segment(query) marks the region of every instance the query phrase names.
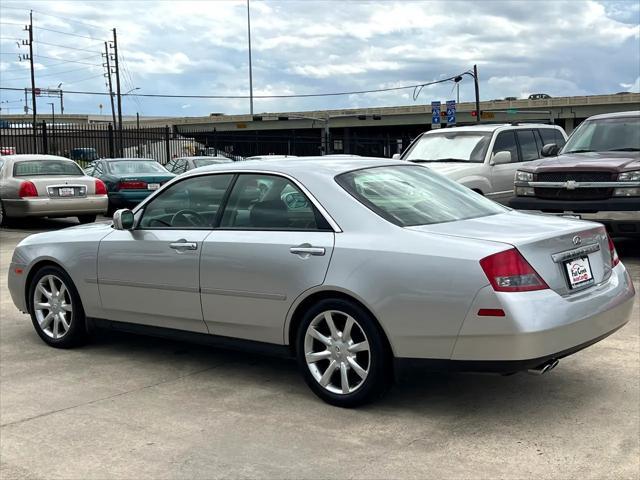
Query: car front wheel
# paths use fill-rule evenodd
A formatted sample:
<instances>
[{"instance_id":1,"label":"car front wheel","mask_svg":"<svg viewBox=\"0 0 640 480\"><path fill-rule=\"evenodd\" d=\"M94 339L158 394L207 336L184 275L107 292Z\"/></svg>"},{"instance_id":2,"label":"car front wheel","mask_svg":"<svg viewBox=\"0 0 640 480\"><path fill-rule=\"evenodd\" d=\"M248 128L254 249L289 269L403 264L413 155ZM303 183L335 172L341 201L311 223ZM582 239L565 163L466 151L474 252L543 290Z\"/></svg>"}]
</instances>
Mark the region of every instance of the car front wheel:
<instances>
[{"instance_id":1,"label":"car front wheel","mask_svg":"<svg viewBox=\"0 0 640 480\"><path fill-rule=\"evenodd\" d=\"M29 292L31 318L37 333L44 342L51 346L59 348L70 348L83 342L86 336L85 315L79 296L68 274L58 267L48 266L39 270L32 279Z\"/></svg>"},{"instance_id":2,"label":"car front wheel","mask_svg":"<svg viewBox=\"0 0 640 480\"><path fill-rule=\"evenodd\" d=\"M371 315L356 303L340 299L327 299L321 301L306 312L298 331L297 340L297 354L298 362L305 380L314 393L323 400L330 404L342 407L355 407L375 400L387 391L391 383L391 356L380 329Z\"/></svg>"}]
</instances>

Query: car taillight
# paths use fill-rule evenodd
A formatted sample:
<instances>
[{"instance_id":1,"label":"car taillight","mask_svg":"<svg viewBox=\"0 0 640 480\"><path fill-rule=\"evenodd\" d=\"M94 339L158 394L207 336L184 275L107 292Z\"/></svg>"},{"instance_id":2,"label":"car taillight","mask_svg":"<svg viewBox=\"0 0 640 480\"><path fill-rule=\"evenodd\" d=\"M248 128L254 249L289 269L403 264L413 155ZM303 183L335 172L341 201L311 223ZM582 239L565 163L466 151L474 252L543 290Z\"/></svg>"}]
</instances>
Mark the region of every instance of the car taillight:
<instances>
[{"instance_id":1,"label":"car taillight","mask_svg":"<svg viewBox=\"0 0 640 480\"><path fill-rule=\"evenodd\" d=\"M105 195L107 194L107 190L106 186L103 181L99 180L101 179L96 179L95 182L95 194L98 195Z\"/></svg>"},{"instance_id":2,"label":"car taillight","mask_svg":"<svg viewBox=\"0 0 640 480\"><path fill-rule=\"evenodd\" d=\"M548 289L549 287L539 275L514 247L511 249L491 255L480 260L480 265L495 291L504 292L518 292Z\"/></svg>"},{"instance_id":3,"label":"car taillight","mask_svg":"<svg viewBox=\"0 0 640 480\"><path fill-rule=\"evenodd\" d=\"M146 189L147 187L147 183L142 181L122 181L118 184L120 190L125 189Z\"/></svg>"},{"instance_id":4,"label":"car taillight","mask_svg":"<svg viewBox=\"0 0 640 480\"><path fill-rule=\"evenodd\" d=\"M611 264L612 268L619 264L620 262L614 243L610 236L608 236L608 241L609 249L611 257Z\"/></svg>"},{"instance_id":5,"label":"car taillight","mask_svg":"<svg viewBox=\"0 0 640 480\"><path fill-rule=\"evenodd\" d=\"M20 184L18 196L22 198L31 197L37 197L38 193L35 185L30 181L24 181Z\"/></svg>"}]
</instances>

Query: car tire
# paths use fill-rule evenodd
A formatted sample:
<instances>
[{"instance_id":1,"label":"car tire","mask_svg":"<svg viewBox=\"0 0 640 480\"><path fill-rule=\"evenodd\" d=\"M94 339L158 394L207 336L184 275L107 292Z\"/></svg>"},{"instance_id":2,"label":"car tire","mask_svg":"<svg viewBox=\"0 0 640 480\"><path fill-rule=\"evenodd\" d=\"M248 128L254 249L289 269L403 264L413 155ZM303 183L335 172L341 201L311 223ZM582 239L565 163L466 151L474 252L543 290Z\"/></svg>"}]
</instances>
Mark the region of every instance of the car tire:
<instances>
[{"instance_id":1,"label":"car tire","mask_svg":"<svg viewBox=\"0 0 640 480\"><path fill-rule=\"evenodd\" d=\"M37 271L33 277L29 286L29 310L34 328L42 340L50 346L58 348L71 348L86 342L86 319L80 297L69 275L63 270L56 266L46 266Z\"/></svg>"},{"instance_id":2,"label":"car tire","mask_svg":"<svg viewBox=\"0 0 640 480\"><path fill-rule=\"evenodd\" d=\"M96 215L82 215L77 217L80 223L83 224L91 223L95 222L95 221L97 217Z\"/></svg>"},{"instance_id":3,"label":"car tire","mask_svg":"<svg viewBox=\"0 0 640 480\"><path fill-rule=\"evenodd\" d=\"M351 408L371 402L381 397L390 388L392 381L392 356L383 333L375 320L364 308L352 301L341 299L323 299L313 306L305 313L296 335L296 355L301 372L307 384L316 395L327 403L340 407Z\"/></svg>"},{"instance_id":4,"label":"car tire","mask_svg":"<svg viewBox=\"0 0 640 480\"><path fill-rule=\"evenodd\" d=\"M1 201L0 202L0 226L4 226L8 223L8 219L5 212L4 207Z\"/></svg>"}]
</instances>

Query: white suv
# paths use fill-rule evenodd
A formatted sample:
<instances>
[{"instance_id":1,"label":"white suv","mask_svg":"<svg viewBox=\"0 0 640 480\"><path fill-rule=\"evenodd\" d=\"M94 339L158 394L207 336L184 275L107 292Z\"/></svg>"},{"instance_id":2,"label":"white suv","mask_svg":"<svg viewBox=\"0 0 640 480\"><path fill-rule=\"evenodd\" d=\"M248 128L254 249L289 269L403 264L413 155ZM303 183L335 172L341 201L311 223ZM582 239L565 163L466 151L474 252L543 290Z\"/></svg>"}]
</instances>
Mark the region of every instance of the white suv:
<instances>
[{"instance_id":1,"label":"white suv","mask_svg":"<svg viewBox=\"0 0 640 480\"><path fill-rule=\"evenodd\" d=\"M416 138L400 158L407 161L418 163L425 163L434 170L498 202L507 204L513 196L515 172L522 166L541 157L542 147L547 144L554 143L561 147L566 143L567 135L560 126L541 124L517 124L489 124L448 128L428 131Z\"/></svg>"}]
</instances>

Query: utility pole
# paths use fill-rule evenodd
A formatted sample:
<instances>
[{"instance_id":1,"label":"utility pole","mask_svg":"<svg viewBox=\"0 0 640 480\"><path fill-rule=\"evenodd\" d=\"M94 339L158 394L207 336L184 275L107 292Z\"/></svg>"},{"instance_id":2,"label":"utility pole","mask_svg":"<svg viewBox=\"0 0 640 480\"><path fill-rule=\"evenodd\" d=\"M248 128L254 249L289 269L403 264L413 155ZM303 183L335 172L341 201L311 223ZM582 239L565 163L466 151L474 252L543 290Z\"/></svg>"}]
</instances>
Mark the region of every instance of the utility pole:
<instances>
[{"instance_id":1,"label":"utility pole","mask_svg":"<svg viewBox=\"0 0 640 480\"><path fill-rule=\"evenodd\" d=\"M253 97L252 74L252 62L251 39L250 14L250 0L247 0L247 16L248 38L249 62L249 75L250 97L250 113L252 116L254 112L253 105Z\"/></svg>"},{"instance_id":2,"label":"utility pole","mask_svg":"<svg viewBox=\"0 0 640 480\"><path fill-rule=\"evenodd\" d=\"M113 92L111 75L110 58L108 46L107 42L104 42L105 48L105 52L106 64L107 72L105 76L108 78L108 83L110 102L111 107L112 119L114 127L116 126L116 121L114 103L114 96Z\"/></svg>"},{"instance_id":3,"label":"utility pole","mask_svg":"<svg viewBox=\"0 0 640 480\"><path fill-rule=\"evenodd\" d=\"M480 106L479 95L479 83L478 76L477 65L474 64L473 69L473 73L475 92L476 113L477 112L476 118L476 122L480 124L481 118Z\"/></svg>"},{"instance_id":4,"label":"utility pole","mask_svg":"<svg viewBox=\"0 0 640 480\"><path fill-rule=\"evenodd\" d=\"M26 87L24 90L25 99L24 100L25 105L24 106L24 111L25 115L28 114L28 90Z\"/></svg>"},{"instance_id":5,"label":"utility pole","mask_svg":"<svg viewBox=\"0 0 640 480\"><path fill-rule=\"evenodd\" d=\"M59 92L60 94L60 113L63 114L64 112L63 96L63 92L61 88Z\"/></svg>"},{"instance_id":6,"label":"utility pole","mask_svg":"<svg viewBox=\"0 0 640 480\"><path fill-rule=\"evenodd\" d=\"M113 28L113 43L115 67L116 83L117 93L118 115L118 132L119 146L118 150L120 157L122 154L122 104L121 93L120 76L119 63L117 41L117 37L116 28Z\"/></svg>"},{"instance_id":7,"label":"utility pole","mask_svg":"<svg viewBox=\"0 0 640 480\"><path fill-rule=\"evenodd\" d=\"M37 140L36 129L37 115L36 98L35 75L34 67L33 46L33 19L32 12L30 9L30 23L28 27L29 39L29 49L30 71L31 81L32 103L33 121L32 119L33 133L34 153L37 153Z\"/></svg>"}]
</instances>

